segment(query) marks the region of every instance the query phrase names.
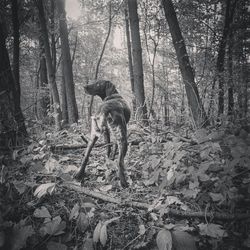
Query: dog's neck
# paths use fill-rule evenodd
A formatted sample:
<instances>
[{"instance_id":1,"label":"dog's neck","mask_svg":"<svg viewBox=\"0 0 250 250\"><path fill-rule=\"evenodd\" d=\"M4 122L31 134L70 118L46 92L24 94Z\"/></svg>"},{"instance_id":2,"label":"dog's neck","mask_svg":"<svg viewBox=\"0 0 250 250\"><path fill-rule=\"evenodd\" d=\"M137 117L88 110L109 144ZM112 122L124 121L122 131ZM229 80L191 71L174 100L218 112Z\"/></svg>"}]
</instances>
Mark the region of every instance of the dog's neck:
<instances>
[{"instance_id":1,"label":"dog's neck","mask_svg":"<svg viewBox=\"0 0 250 250\"><path fill-rule=\"evenodd\" d=\"M106 100L106 99L111 97L111 100L113 95L117 95L118 93L119 92L115 89L113 89L111 93L111 91L107 93L106 91L106 93L98 94L98 95L103 101Z\"/></svg>"},{"instance_id":2,"label":"dog's neck","mask_svg":"<svg viewBox=\"0 0 250 250\"><path fill-rule=\"evenodd\" d=\"M101 100L105 101L109 100L117 98L115 99L119 98L123 98L117 93L119 92L115 93L111 95L107 96L103 99Z\"/></svg>"}]
</instances>

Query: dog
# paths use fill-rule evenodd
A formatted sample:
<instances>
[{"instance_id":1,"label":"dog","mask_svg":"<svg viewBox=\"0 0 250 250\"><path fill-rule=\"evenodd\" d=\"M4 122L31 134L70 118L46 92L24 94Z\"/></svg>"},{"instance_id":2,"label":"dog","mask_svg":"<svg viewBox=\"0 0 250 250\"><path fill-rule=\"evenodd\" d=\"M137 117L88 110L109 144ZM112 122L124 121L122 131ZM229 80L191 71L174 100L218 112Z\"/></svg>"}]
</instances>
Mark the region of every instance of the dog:
<instances>
[{"instance_id":1,"label":"dog","mask_svg":"<svg viewBox=\"0 0 250 250\"><path fill-rule=\"evenodd\" d=\"M75 180L82 181L84 177L86 167L91 151L99 137L103 134L104 138L107 143L107 154L109 158L111 151L110 138L110 132L114 135L117 143L119 152L118 157L118 175L120 179L120 183L123 188L129 187L125 177L124 163L124 159L126 155L127 151L127 124L130 120L131 112L129 107L125 101L119 94L114 84L109 81L103 80L99 80L91 84L84 86L85 92L90 95L99 96L103 101L99 108L97 113L90 118L92 119L91 126L91 134L85 154L82 161L80 169L75 176Z\"/></svg>"}]
</instances>

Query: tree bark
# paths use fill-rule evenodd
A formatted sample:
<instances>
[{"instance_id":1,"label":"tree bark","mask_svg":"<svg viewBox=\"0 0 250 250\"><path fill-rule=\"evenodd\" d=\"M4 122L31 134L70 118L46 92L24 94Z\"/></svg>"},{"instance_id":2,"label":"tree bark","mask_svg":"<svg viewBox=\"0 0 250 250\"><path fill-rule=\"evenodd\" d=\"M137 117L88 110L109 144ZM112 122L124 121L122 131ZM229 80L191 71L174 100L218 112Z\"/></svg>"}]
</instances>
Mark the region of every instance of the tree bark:
<instances>
[{"instance_id":1,"label":"tree bark","mask_svg":"<svg viewBox=\"0 0 250 250\"><path fill-rule=\"evenodd\" d=\"M125 7L124 12L125 16L125 20L126 36L127 43L128 57L129 70L131 86L131 90L133 95L132 101L133 109L134 114L136 110L136 100L135 96L134 79L133 67L132 54L131 44L130 35L129 19L127 7Z\"/></svg>"},{"instance_id":2,"label":"tree bark","mask_svg":"<svg viewBox=\"0 0 250 250\"><path fill-rule=\"evenodd\" d=\"M61 130L61 114L59 96L55 78L55 72L53 68L52 58L50 48L48 34L45 16L43 4L43 0L36 0L36 4L38 9L39 15L39 19L41 27L41 32L43 39L45 51L45 55L47 68L49 77L49 83L51 87L52 93L54 110L55 114L55 125L57 130Z\"/></svg>"},{"instance_id":3,"label":"tree bark","mask_svg":"<svg viewBox=\"0 0 250 250\"><path fill-rule=\"evenodd\" d=\"M142 54L139 23L139 19L137 11L137 0L128 0L128 4L129 20L131 32L132 52L133 62L134 84L134 88L136 100L137 112L137 118L142 120L144 122L148 121L147 120L147 109L145 100L144 81L143 73Z\"/></svg>"},{"instance_id":4,"label":"tree bark","mask_svg":"<svg viewBox=\"0 0 250 250\"><path fill-rule=\"evenodd\" d=\"M231 0L227 0L226 3L226 11L224 25L222 37L219 46L218 55L217 60L216 67L218 78L219 89L218 96L218 114L219 116L223 114L224 112L224 65L225 55L227 40L228 35L230 31L230 27L233 20L234 13L236 5L237 0L235 0L233 4Z\"/></svg>"},{"instance_id":5,"label":"tree bark","mask_svg":"<svg viewBox=\"0 0 250 250\"><path fill-rule=\"evenodd\" d=\"M50 30L51 50L52 64L54 72L55 76L56 75L56 71L57 61L56 40L55 36L56 32L55 21L55 0L50 0Z\"/></svg>"},{"instance_id":6,"label":"tree bark","mask_svg":"<svg viewBox=\"0 0 250 250\"><path fill-rule=\"evenodd\" d=\"M230 39L228 43L228 116L229 116L233 115L234 105L234 94L233 77L233 53L232 49L233 45L233 34L234 33L230 32L231 35L230 36L229 35Z\"/></svg>"},{"instance_id":7,"label":"tree bark","mask_svg":"<svg viewBox=\"0 0 250 250\"><path fill-rule=\"evenodd\" d=\"M15 115L16 109L15 97L17 96L15 85L15 80L14 80L11 68L10 63L8 52L6 46L5 40L7 35L6 27L3 21L0 16L0 59L1 57L0 64L0 145L4 150L8 150L16 145L18 141L16 124L17 124Z\"/></svg>"},{"instance_id":8,"label":"tree bark","mask_svg":"<svg viewBox=\"0 0 250 250\"><path fill-rule=\"evenodd\" d=\"M70 50L68 36L68 31L66 18L65 7L65 0L57 0L58 13L59 17L59 27L61 43L61 47L63 70L63 74L65 82L65 86L67 103L68 118L69 124L76 123L78 120L78 113L75 95L75 89L73 79L72 61L71 60Z\"/></svg>"},{"instance_id":9,"label":"tree bark","mask_svg":"<svg viewBox=\"0 0 250 250\"><path fill-rule=\"evenodd\" d=\"M39 74L39 78L37 88L38 88L37 113L38 119L42 119L41 120L47 117L47 112L50 102L49 92L48 85L48 79L47 70L46 61L44 53L45 53L44 48L43 40L41 36L39 36L39 42L40 56L39 54L40 61Z\"/></svg>"},{"instance_id":10,"label":"tree bark","mask_svg":"<svg viewBox=\"0 0 250 250\"><path fill-rule=\"evenodd\" d=\"M208 122L204 109L200 99L197 86L194 79L194 73L190 63L185 44L179 25L173 4L171 0L162 0L164 10L166 19L168 23L173 42L177 57L182 77L184 83L188 101L189 106L194 123L195 126L198 127L207 126Z\"/></svg>"},{"instance_id":11,"label":"tree bark","mask_svg":"<svg viewBox=\"0 0 250 250\"><path fill-rule=\"evenodd\" d=\"M62 79L61 84L61 102L62 116L63 124L68 124L69 122L67 106L66 90L66 86L64 74L64 65L62 62L61 64Z\"/></svg>"},{"instance_id":12,"label":"tree bark","mask_svg":"<svg viewBox=\"0 0 250 250\"><path fill-rule=\"evenodd\" d=\"M20 27L18 13L18 1L16 0L12 0L11 3L12 16L13 30L13 73L15 82L15 89L14 93L15 97L14 99L15 109L15 114L14 112L15 119L18 124L18 133L23 134L26 138L27 134L26 127L24 121L24 117L21 108L21 103L20 99L21 95L20 80L20 71L19 73L20 67L20 53L19 49L20 45L20 30L19 32Z\"/></svg>"}]
</instances>

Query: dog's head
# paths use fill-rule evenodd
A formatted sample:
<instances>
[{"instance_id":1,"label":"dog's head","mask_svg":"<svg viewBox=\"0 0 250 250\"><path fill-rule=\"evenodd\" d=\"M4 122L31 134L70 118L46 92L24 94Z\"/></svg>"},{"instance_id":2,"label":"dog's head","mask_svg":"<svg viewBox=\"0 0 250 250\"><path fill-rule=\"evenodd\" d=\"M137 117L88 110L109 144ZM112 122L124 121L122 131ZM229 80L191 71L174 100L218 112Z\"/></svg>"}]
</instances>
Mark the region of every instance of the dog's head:
<instances>
[{"instance_id":1,"label":"dog's head","mask_svg":"<svg viewBox=\"0 0 250 250\"><path fill-rule=\"evenodd\" d=\"M85 85L84 88L86 93L92 95L97 95L103 99L113 94L119 93L118 92L114 84L109 81L103 80L99 80L91 84Z\"/></svg>"}]
</instances>

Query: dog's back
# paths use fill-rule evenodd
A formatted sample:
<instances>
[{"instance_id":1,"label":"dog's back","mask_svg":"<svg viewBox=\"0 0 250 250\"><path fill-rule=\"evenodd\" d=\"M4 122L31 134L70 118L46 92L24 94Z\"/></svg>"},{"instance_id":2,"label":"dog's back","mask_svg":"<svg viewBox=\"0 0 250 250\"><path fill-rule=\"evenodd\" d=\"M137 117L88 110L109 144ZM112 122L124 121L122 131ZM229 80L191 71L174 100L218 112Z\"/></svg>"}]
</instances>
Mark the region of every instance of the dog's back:
<instances>
[{"instance_id":1,"label":"dog's back","mask_svg":"<svg viewBox=\"0 0 250 250\"><path fill-rule=\"evenodd\" d=\"M118 94L114 94L105 98L102 104L99 108L98 113L102 113L106 115L107 117L110 113L111 116L113 116L113 114L118 113L123 116L124 116L126 124L129 122L131 114L130 108L129 107L125 100Z\"/></svg>"}]
</instances>

